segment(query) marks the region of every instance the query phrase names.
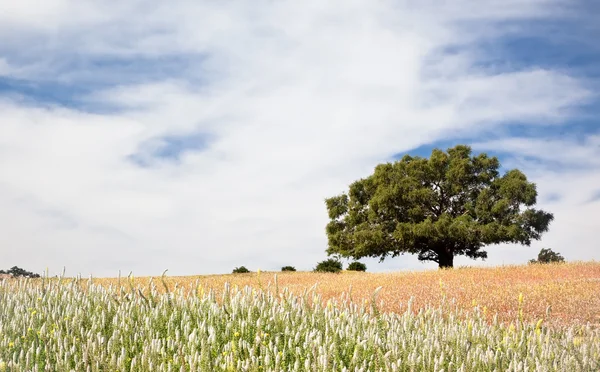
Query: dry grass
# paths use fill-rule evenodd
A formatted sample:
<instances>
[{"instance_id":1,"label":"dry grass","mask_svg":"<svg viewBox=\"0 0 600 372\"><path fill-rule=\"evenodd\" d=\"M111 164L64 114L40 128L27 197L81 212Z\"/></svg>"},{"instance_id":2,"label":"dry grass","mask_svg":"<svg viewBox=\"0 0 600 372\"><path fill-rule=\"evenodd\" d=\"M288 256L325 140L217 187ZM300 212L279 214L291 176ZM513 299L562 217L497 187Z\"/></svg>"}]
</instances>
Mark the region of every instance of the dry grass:
<instances>
[{"instance_id":1,"label":"dry grass","mask_svg":"<svg viewBox=\"0 0 600 372\"><path fill-rule=\"evenodd\" d=\"M192 293L197 284L206 292L212 288L219 298L226 282L241 288L245 286L268 288L275 292L274 278L276 273L279 291L286 287L294 294L301 295L304 291L317 284L316 292L326 301L330 299L341 299L350 292L352 301L362 303L370 300L376 287L383 286L377 298L379 309L384 312L404 312L410 298L414 297L412 308L417 310L427 305L438 306L446 295L446 304L454 301L462 309L471 310L477 305L491 321L495 313L500 321L513 321L519 317L519 295L523 295L522 308L523 320L534 322L544 318L547 325L583 325L589 322L595 326L600 326L600 262L578 262L564 264L511 266L488 268L461 268L450 270L436 270L420 272L374 273L344 272L337 274L330 274L306 272L269 272L202 276L166 277L165 281L170 291L179 288ZM93 279L93 283L117 286L119 279L114 278ZM134 286L149 287L150 277L134 278ZM160 291L165 289L157 276L153 280ZM125 277L120 279L122 286L129 287L129 281ZM551 306L550 318L546 319L547 309Z\"/></svg>"}]
</instances>

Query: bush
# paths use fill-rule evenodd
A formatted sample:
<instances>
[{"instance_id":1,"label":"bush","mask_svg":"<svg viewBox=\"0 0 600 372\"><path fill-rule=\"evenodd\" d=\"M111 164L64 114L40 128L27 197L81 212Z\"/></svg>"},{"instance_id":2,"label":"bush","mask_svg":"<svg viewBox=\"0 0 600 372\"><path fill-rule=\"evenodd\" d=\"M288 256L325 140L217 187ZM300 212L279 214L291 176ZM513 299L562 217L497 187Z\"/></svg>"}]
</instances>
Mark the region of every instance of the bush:
<instances>
[{"instance_id":1,"label":"bush","mask_svg":"<svg viewBox=\"0 0 600 372\"><path fill-rule=\"evenodd\" d=\"M366 265L358 261L356 261L351 263L350 263L347 268L348 271L360 271L365 272L367 268Z\"/></svg>"},{"instance_id":2,"label":"bush","mask_svg":"<svg viewBox=\"0 0 600 372\"><path fill-rule=\"evenodd\" d=\"M529 261L530 264L534 264L541 263L539 264L564 262L565 260L563 256L558 253L554 252L550 249L541 249L538 255L538 259L537 260L533 259Z\"/></svg>"},{"instance_id":3,"label":"bush","mask_svg":"<svg viewBox=\"0 0 600 372\"><path fill-rule=\"evenodd\" d=\"M330 259L319 262L314 270L314 272L324 272L337 273L341 271L342 269L342 264L339 260L333 259Z\"/></svg>"},{"instance_id":4,"label":"bush","mask_svg":"<svg viewBox=\"0 0 600 372\"><path fill-rule=\"evenodd\" d=\"M281 271L296 271L296 269L294 267L290 266L285 266L281 268Z\"/></svg>"},{"instance_id":5,"label":"bush","mask_svg":"<svg viewBox=\"0 0 600 372\"><path fill-rule=\"evenodd\" d=\"M12 268L6 271L2 270L0 270L0 274L9 274L16 278L19 277L36 278L40 278L40 275L32 272L30 272L16 266L13 266Z\"/></svg>"},{"instance_id":6,"label":"bush","mask_svg":"<svg viewBox=\"0 0 600 372\"><path fill-rule=\"evenodd\" d=\"M249 273L250 271L244 266L239 266L241 267L236 267L233 271L233 273Z\"/></svg>"}]
</instances>

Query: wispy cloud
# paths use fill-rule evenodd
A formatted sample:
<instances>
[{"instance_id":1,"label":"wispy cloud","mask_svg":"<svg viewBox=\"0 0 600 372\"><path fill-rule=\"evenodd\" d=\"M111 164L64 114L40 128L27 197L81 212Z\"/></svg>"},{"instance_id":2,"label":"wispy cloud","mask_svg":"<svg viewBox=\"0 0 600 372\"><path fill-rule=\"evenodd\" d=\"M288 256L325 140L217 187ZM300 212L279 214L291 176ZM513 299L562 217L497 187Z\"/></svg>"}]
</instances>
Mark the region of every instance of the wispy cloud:
<instances>
[{"instance_id":1,"label":"wispy cloud","mask_svg":"<svg viewBox=\"0 0 600 372\"><path fill-rule=\"evenodd\" d=\"M369 174L375 165L405 151L446 141L470 140L483 149L500 152L507 164L544 153L541 162L555 162L560 149L575 145L568 139L536 137L524 139L506 130L516 122L525 127L566 127L595 100L594 86L579 75L552 65L520 64L519 55L498 54L491 64L481 48L529 32L528 24L579 16L583 12L560 0L456 1L444 6L432 1L238 2L185 1L167 5L150 0L117 5L94 2L57 1L0 3L0 75L8 82L0 90L0 221L5 229L2 252L4 261L37 269L49 266L58 273L64 264L72 271L112 276L119 270L155 275L168 267L173 274L227 272L240 264L251 268L276 269L289 264L306 270L325 257L327 217L323 199L344 191L351 181ZM558 217L552 228L564 235L550 235L543 242L559 249L571 238L566 217L575 213L577 203L567 195L572 186L589 193L584 183L600 176L593 156L598 143L590 136L567 156L588 166L571 184L554 182L568 171L551 168L533 173L543 198ZM407 256L379 265L367 260L371 270L422 266ZM592 258L593 239L579 238L577 251L563 253L565 257ZM509 248L490 247L490 265L517 258ZM47 221L64 215L74 222L68 230ZM596 202L576 210L588 217L599 210ZM537 253L534 248L519 250L521 262ZM58 86L65 90L62 96L51 95ZM36 204L16 202L27 198Z\"/></svg>"}]
</instances>

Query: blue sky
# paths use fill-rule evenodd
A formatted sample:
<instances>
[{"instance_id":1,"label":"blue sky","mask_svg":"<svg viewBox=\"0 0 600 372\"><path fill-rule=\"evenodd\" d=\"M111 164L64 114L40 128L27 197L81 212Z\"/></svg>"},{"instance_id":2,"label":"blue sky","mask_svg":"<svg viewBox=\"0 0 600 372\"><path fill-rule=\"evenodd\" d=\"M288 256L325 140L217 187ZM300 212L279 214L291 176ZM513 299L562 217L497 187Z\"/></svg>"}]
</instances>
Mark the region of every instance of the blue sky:
<instances>
[{"instance_id":1,"label":"blue sky","mask_svg":"<svg viewBox=\"0 0 600 372\"><path fill-rule=\"evenodd\" d=\"M551 69L564 72L582 79L584 84L594 92L600 91L600 45L595 41L600 34L600 28L594 15L600 14L600 3L592 1L575 2L575 16L565 17L556 17L528 22L524 25L518 21L513 25L524 30L504 37L481 41L475 48L480 59L475 65L479 67L509 71L538 68ZM579 104L580 108L566 121L559 126L548 125L533 126L512 121L501 130L508 136L519 136L537 138L559 138L570 136L583 141L588 135L600 133L600 98L595 94ZM468 136L443 140L411 149L408 153L426 156L436 147L445 149L462 140L465 142L482 140L482 136L479 134L472 138ZM509 155L498 151L497 156ZM401 157L403 153L393 158ZM449 48L451 54L453 48Z\"/></svg>"},{"instance_id":2,"label":"blue sky","mask_svg":"<svg viewBox=\"0 0 600 372\"><path fill-rule=\"evenodd\" d=\"M223 3L185 1L169 6L150 0L133 1L117 7L57 0L37 4L32 1L0 4L0 219L6 230L0 249L1 262L41 271L80 273L101 276L132 271L138 275L156 275L168 268L172 275L230 272L235 266L274 271L287 264L307 271L325 257L327 215L323 199L345 191L350 182L368 175L377 164L409 154L428 156L434 147L445 149L461 142L500 157L504 169L519 167L538 185L540 206L553 212L556 218L549 233L530 247L506 245L489 248L487 262L458 259L458 265L492 265L527 262L543 247L551 247L570 260L598 259L595 217L600 210L600 96L600 28L595 20L600 8L595 1L535 0L457 0L443 6L429 0L412 4L396 1L270 2L246 3L238 1ZM364 259L370 271L435 268L408 255L380 263Z\"/></svg>"}]
</instances>

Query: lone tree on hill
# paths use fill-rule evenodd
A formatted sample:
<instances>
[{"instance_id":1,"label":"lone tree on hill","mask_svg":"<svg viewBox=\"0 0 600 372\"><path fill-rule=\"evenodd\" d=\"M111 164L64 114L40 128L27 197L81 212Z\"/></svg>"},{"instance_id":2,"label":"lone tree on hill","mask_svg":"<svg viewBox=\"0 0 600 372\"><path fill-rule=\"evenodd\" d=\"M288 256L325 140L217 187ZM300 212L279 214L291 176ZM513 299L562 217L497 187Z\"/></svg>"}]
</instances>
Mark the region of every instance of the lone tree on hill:
<instances>
[{"instance_id":1,"label":"lone tree on hill","mask_svg":"<svg viewBox=\"0 0 600 372\"><path fill-rule=\"evenodd\" d=\"M454 256L463 255L473 258L487 258L487 252L480 249L486 245L502 243L518 243L529 246L533 239L539 240L553 219L553 215L544 211L533 209L537 196L536 185L527 181L526 176L519 170L511 170L500 176L498 170L500 166L498 159L484 153L471 157L471 147L464 145L459 145L444 152L438 149L433 150L429 159L406 155L399 161L377 165L373 175L350 184L348 192L325 200L330 220L326 228L328 239L327 255L335 254L356 259L364 257L380 257L380 263L389 255L395 257L405 253L418 254L418 260L438 262L440 269L453 267Z\"/></svg>"}]
</instances>

